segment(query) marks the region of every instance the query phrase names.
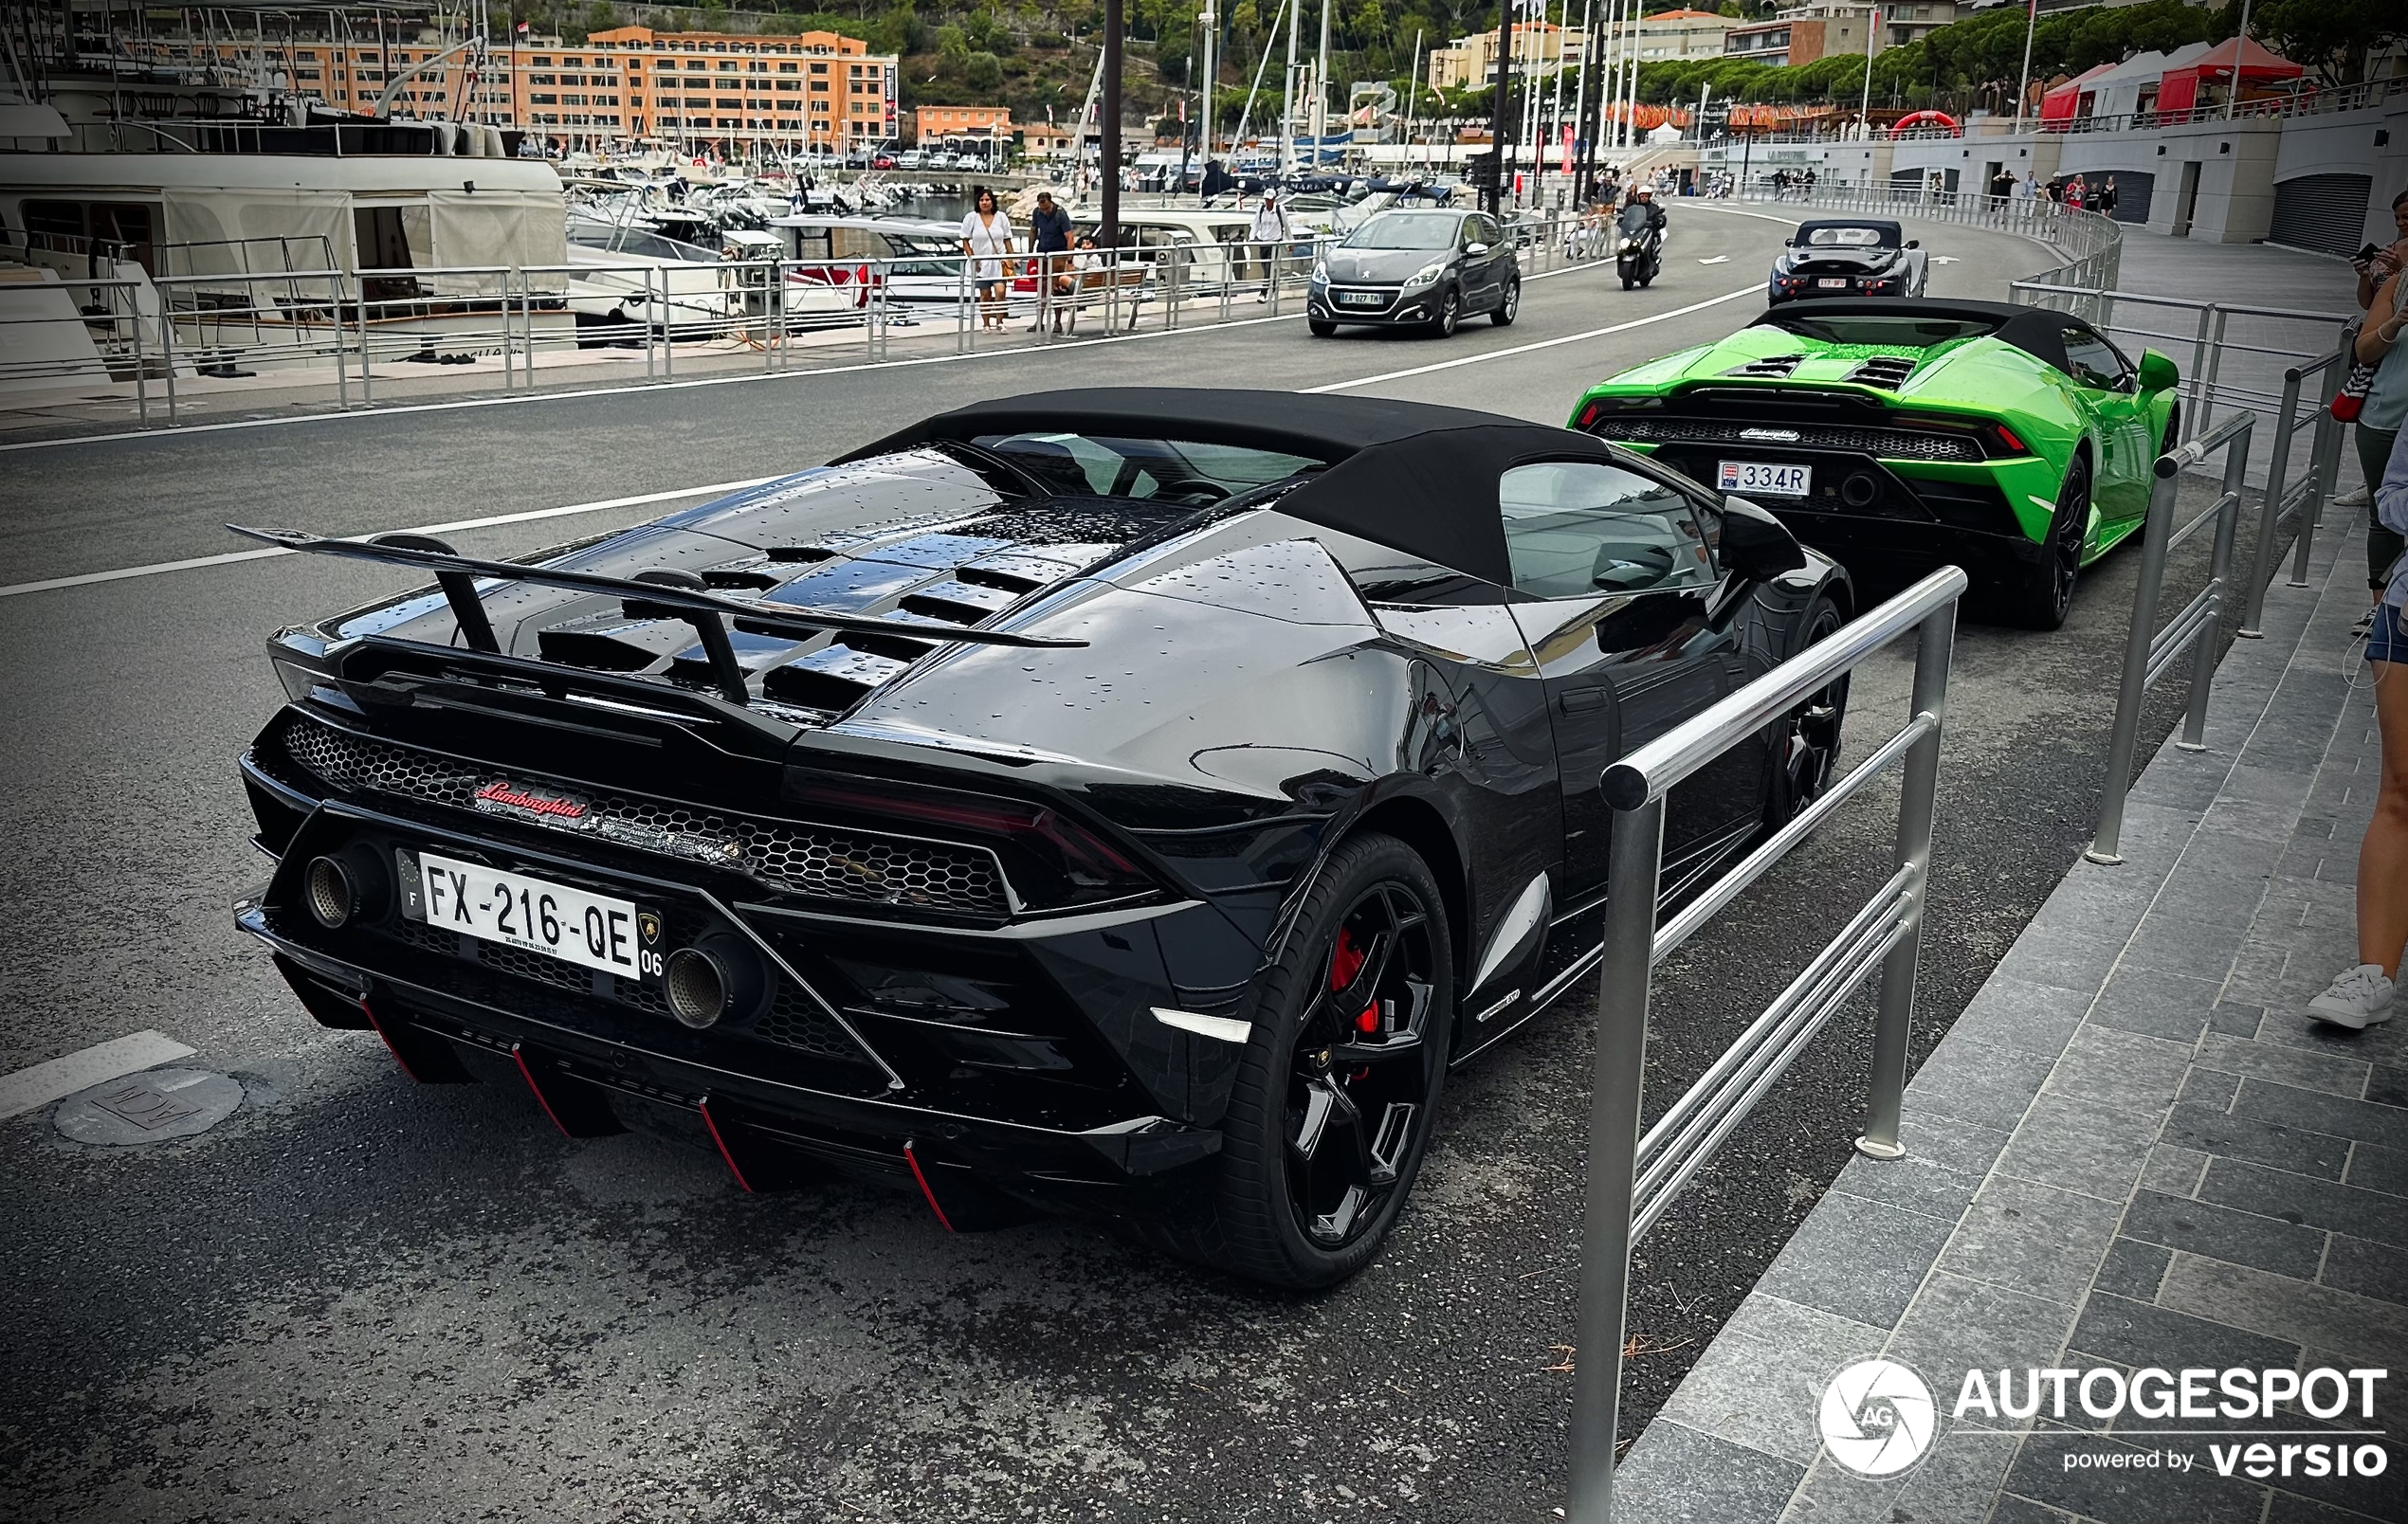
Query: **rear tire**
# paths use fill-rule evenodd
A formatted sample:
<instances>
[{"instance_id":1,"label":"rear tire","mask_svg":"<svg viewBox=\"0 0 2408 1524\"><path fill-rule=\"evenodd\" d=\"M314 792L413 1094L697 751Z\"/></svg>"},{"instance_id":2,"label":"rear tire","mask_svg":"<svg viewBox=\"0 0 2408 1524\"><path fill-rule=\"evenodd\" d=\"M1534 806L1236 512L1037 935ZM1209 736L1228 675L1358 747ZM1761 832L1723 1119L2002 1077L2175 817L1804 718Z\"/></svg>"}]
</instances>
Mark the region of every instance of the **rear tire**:
<instances>
[{"instance_id":1,"label":"rear tire","mask_svg":"<svg viewBox=\"0 0 2408 1524\"><path fill-rule=\"evenodd\" d=\"M2008 622L2028 628L2055 631L2065 624L2078 577L2089 510L2090 472L2088 458L2077 453L2062 483L2049 535L2038 563L2017 569L2009 587L2004 590L2004 613Z\"/></svg>"},{"instance_id":2,"label":"rear tire","mask_svg":"<svg viewBox=\"0 0 2408 1524\"><path fill-rule=\"evenodd\" d=\"M1307 892L1280 961L1255 980L1243 1012L1252 1026L1237 1066L1213 1177L1198 1202L1135 1220L1138 1235L1161 1250L1283 1289L1311 1289L1342 1281L1374 1258L1410 1191L1433 1132L1451 1033L1454 999L1449 928L1438 882L1418 855L1395 837L1369 832L1341 843ZM1392 1027L1367 1037L1343 1014L1358 1003Z\"/></svg>"},{"instance_id":3,"label":"rear tire","mask_svg":"<svg viewBox=\"0 0 2408 1524\"><path fill-rule=\"evenodd\" d=\"M1821 794L1829 785L1840 754L1850 683L1849 675L1843 674L1790 712L1771 761L1764 822L1767 831L1779 828ZM1819 592L1804 610L1799 626L1803 633L1797 650L1800 652L1833 634L1843 623L1836 604Z\"/></svg>"}]
</instances>

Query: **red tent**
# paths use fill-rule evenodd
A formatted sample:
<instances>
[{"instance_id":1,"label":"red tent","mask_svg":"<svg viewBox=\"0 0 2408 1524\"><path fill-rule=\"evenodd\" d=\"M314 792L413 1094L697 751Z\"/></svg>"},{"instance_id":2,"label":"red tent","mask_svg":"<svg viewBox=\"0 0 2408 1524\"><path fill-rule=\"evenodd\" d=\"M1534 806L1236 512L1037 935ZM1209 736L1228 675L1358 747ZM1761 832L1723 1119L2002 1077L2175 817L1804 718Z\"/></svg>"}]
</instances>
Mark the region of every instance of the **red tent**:
<instances>
[{"instance_id":1,"label":"red tent","mask_svg":"<svg viewBox=\"0 0 2408 1524\"><path fill-rule=\"evenodd\" d=\"M2112 70L2117 65L2102 64L2048 90L2043 97L2041 118L2043 123L2070 122L2075 117L2080 97L2090 81Z\"/></svg>"},{"instance_id":2,"label":"red tent","mask_svg":"<svg viewBox=\"0 0 2408 1524\"><path fill-rule=\"evenodd\" d=\"M2232 83L2237 67L2239 89L2244 95L2251 85L2299 78L2304 72L2302 66L2275 55L2253 40L2238 38L2216 45L2162 75L2155 107L2162 113L2195 108L2204 85Z\"/></svg>"}]
</instances>

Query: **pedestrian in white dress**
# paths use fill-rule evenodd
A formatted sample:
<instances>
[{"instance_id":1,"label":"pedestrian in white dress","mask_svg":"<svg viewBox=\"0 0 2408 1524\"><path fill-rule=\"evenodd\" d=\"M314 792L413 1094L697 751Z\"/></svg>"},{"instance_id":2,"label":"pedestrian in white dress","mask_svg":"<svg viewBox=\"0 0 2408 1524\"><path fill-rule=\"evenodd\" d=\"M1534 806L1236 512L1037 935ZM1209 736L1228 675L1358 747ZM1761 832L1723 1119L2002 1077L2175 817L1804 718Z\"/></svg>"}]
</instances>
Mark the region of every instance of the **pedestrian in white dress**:
<instances>
[{"instance_id":1,"label":"pedestrian in white dress","mask_svg":"<svg viewBox=\"0 0 2408 1524\"><path fill-rule=\"evenodd\" d=\"M1009 287L1004 261L1013 250L1012 227L1007 216L1001 213L993 191L981 186L974 192L974 210L965 216L961 225L962 253L973 261L972 278L978 290L982 328L1003 329Z\"/></svg>"}]
</instances>

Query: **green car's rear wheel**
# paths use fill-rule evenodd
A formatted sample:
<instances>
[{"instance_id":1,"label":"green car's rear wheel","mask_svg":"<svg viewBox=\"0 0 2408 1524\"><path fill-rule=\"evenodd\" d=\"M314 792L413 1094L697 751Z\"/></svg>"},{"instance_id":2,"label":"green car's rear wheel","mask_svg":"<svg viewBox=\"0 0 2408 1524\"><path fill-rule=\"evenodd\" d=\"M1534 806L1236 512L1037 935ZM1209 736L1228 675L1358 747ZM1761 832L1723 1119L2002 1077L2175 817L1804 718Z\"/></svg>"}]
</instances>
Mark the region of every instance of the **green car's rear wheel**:
<instances>
[{"instance_id":1,"label":"green car's rear wheel","mask_svg":"<svg viewBox=\"0 0 2408 1524\"><path fill-rule=\"evenodd\" d=\"M2077 454L2068 470L2059 494L2047 540L2037 562L2017 568L2002 591L2003 614L2009 622L2034 629L2055 630L2065 623L2079 576L2090 500L2090 471L2087 456Z\"/></svg>"}]
</instances>

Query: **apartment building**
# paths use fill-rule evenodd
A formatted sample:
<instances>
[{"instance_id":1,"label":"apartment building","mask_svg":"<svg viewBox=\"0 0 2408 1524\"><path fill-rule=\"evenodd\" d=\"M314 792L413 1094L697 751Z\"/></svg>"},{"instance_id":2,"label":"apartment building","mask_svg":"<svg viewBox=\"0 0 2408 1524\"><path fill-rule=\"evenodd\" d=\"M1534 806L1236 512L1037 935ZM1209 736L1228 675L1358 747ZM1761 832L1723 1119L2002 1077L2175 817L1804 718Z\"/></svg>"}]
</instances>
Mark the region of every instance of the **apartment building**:
<instances>
[{"instance_id":1,"label":"apartment building","mask_svg":"<svg viewBox=\"0 0 2408 1524\"><path fill-rule=\"evenodd\" d=\"M662 31L629 26L593 33L582 44L525 32L489 45L483 59L428 33L402 40L146 40L145 59L155 65L263 82L353 112L373 112L387 97L394 114L515 125L556 139L599 142L647 137L727 147L761 141L798 148L841 149L892 141L897 136L898 58L869 53L865 42L825 30L784 36Z\"/></svg>"},{"instance_id":2,"label":"apartment building","mask_svg":"<svg viewBox=\"0 0 2408 1524\"><path fill-rule=\"evenodd\" d=\"M1014 131L1008 106L922 106L915 108L913 142L922 145L936 145L950 139L973 139L1009 142Z\"/></svg>"},{"instance_id":3,"label":"apartment building","mask_svg":"<svg viewBox=\"0 0 2408 1524\"><path fill-rule=\"evenodd\" d=\"M1731 27L1724 37L1724 54L1774 65L1799 66L1833 54L1862 54L1868 50L1867 24L1871 23L1870 52L1917 41L1972 9L1955 0L1887 0L1877 6L1836 0L1815 0L1779 12L1774 20Z\"/></svg>"},{"instance_id":4,"label":"apartment building","mask_svg":"<svg viewBox=\"0 0 2408 1524\"><path fill-rule=\"evenodd\" d=\"M1458 38L1444 46L1432 48L1427 63L1427 82L1432 89L1481 88L1494 83L1499 51L1499 32L1491 30ZM1562 68L1579 65L1583 38L1578 28L1568 28L1549 23L1517 24L1512 31L1516 72L1550 75Z\"/></svg>"},{"instance_id":5,"label":"apartment building","mask_svg":"<svg viewBox=\"0 0 2408 1524\"><path fill-rule=\"evenodd\" d=\"M1739 19L1706 11L1683 9L1648 15L1636 23L1602 29L1607 41L1617 44L1624 35L1635 32L1637 55L1641 62L1674 61L1724 55L1728 32L1744 25Z\"/></svg>"}]
</instances>

